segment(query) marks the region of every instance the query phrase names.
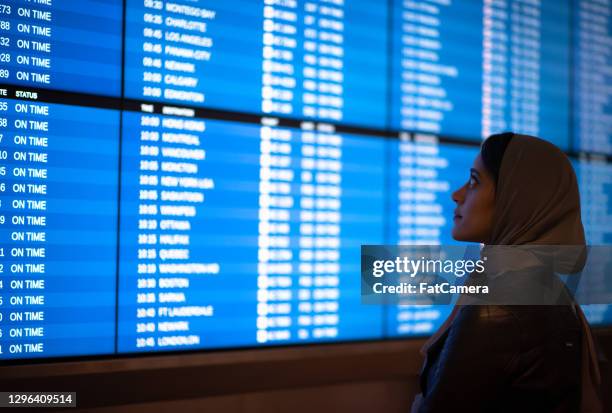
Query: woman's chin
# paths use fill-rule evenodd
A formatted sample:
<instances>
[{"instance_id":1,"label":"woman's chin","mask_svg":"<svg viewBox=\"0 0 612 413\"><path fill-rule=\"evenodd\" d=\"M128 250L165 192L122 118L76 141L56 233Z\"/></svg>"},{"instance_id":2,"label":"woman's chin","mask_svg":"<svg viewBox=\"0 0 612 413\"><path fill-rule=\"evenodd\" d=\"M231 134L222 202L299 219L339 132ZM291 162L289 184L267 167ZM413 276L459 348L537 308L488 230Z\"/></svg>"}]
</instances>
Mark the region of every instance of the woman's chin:
<instances>
[{"instance_id":1,"label":"woman's chin","mask_svg":"<svg viewBox=\"0 0 612 413\"><path fill-rule=\"evenodd\" d=\"M458 225L455 225L452 229L451 234L452 238L457 241L464 242L470 242L471 240L469 236L463 231L461 229Z\"/></svg>"},{"instance_id":2,"label":"woman's chin","mask_svg":"<svg viewBox=\"0 0 612 413\"><path fill-rule=\"evenodd\" d=\"M483 237L476 236L473 234L468 234L456 227L454 227L451 232L451 234L452 238L456 241L473 243L483 243Z\"/></svg>"},{"instance_id":3,"label":"woman's chin","mask_svg":"<svg viewBox=\"0 0 612 413\"><path fill-rule=\"evenodd\" d=\"M452 229L451 231L451 235L454 240L459 241L463 241L462 237L460 236L462 235L460 229L459 229L456 224Z\"/></svg>"}]
</instances>

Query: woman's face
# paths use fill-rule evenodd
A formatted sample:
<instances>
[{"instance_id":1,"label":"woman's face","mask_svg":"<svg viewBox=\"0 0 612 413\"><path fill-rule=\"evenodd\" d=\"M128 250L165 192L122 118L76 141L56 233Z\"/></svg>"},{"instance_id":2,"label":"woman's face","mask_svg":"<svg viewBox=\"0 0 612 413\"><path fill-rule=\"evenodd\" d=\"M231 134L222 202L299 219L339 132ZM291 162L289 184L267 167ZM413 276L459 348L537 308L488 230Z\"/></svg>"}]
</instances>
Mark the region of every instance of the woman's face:
<instances>
[{"instance_id":1,"label":"woman's face","mask_svg":"<svg viewBox=\"0 0 612 413\"><path fill-rule=\"evenodd\" d=\"M475 159L470 170L470 176L467 182L461 187L452 193L452 199L456 202L457 206L454 213L454 225L452 231L452 235L455 240L461 241L487 243L490 237L492 228L494 206L495 202L495 184L493 176L486 170L480 154Z\"/></svg>"}]
</instances>

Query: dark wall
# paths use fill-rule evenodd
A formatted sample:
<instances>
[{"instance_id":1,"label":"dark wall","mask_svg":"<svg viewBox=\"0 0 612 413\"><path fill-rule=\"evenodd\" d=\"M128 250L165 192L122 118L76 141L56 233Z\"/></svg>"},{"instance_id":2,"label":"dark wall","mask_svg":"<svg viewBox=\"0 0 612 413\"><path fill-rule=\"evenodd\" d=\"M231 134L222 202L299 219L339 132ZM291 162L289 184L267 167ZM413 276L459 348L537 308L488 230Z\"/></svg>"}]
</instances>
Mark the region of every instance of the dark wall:
<instances>
[{"instance_id":1,"label":"dark wall","mask_svg":"<svg viewBox=\"0 0 612 413\"><path fill-rule=\"evenodd\" d=\"M253 412L280 413L321 413L326 412L377 413L381 412L394 413L406 413L412 400L410 390L416 383L407 381L383 381L381 382L361 382L283 390L277 390L186 400L128 405L97 409L92 411L102 413L139 413L166 412L170 413L187 412L232 412L249 413Z\"/></svg>"}]
</instances>

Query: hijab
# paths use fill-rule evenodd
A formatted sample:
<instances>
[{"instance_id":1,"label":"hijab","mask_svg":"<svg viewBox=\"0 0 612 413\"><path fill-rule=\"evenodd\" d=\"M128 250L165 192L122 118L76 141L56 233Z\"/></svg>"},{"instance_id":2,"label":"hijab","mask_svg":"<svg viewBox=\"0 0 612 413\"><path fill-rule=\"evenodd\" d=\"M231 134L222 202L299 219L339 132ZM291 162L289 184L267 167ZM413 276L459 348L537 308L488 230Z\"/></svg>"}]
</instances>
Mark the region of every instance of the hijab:
<instances>
[{"instance_id":1,"label":"hijab","mask_svg":"<svg viewBox=\"0 0 612 413\"><path fill-rule=\"evenodd\" d=\"M567 156L558 148L549 142L530 136L513 134L505 149L497 178L496 197L492 233L486 245L549 245L576 246L572 254L566 254L567 249L559 249L565 252L554 257L555 269L567 273L579 271L582 267L586 258L585 236L581 218L579 190L575 173ZM597 354L590 327L580 306L575 303L574 308L582 326L582 393L581 412L601 412L601 404L597 390L601 383ZM460 307L458 303L447 319L422 347L421 352L424 356L430 347L435 344L451 325Z\"/></svg>"}]
</instances>

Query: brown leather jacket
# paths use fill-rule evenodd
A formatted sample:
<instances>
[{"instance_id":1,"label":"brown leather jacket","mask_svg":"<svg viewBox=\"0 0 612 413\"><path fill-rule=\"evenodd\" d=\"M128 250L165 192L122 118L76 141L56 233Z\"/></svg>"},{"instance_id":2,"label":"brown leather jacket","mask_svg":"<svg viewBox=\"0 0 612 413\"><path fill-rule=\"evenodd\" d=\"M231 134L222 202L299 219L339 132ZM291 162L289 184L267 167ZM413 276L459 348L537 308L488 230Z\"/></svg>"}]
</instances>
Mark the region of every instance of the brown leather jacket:
<instances>
[{"instance_id":1,"label":"brown leather jacket","mask_svg":"<svg viewBox=\"0 0 612 413\"><path fill-rule=\"evenodd\" d=\"M518 305L513 306L491 305L462 306L448 331L428 350L420 379L422 394L417 397L412 409L412 413L445 412L556 412L578 412L580 407L581 389L581 325L571 306L563 305L548 306Z\"/></svg>"}]
</instances>

